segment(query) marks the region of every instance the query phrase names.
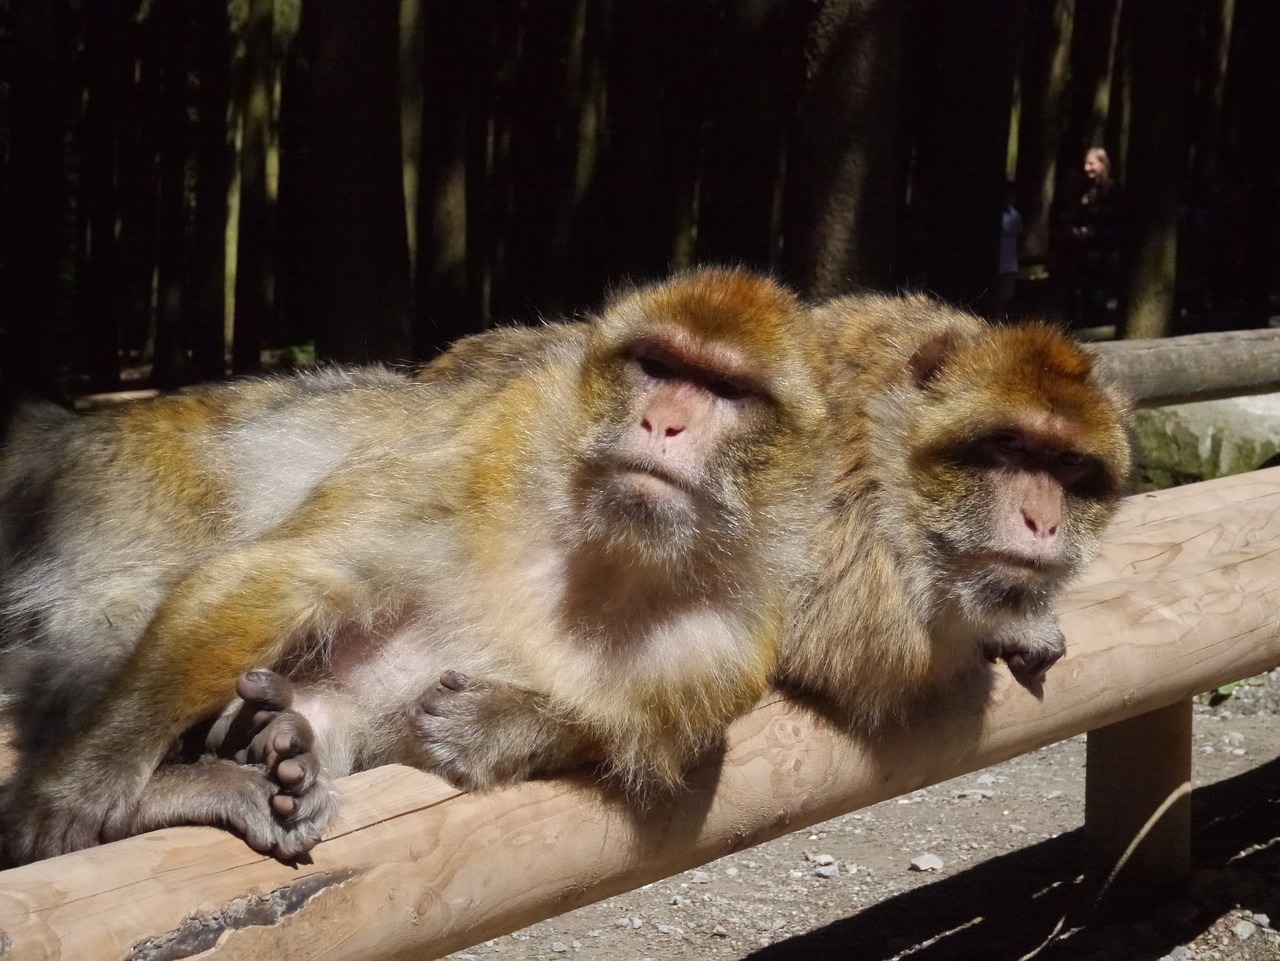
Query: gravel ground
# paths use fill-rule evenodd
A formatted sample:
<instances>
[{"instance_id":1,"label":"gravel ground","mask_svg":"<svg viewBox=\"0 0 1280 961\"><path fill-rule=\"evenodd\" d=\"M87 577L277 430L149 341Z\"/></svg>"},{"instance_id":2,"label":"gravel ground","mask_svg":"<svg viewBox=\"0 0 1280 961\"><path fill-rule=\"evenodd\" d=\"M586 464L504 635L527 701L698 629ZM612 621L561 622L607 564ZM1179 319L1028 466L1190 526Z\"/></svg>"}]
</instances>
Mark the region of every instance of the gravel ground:
<instances>
[{"instance_id":1,"label":"gravel ground","mask_svg":"<svg viewBox=\"0 0 1280 961\"><path fill-rule=\"evenodd\" d=\"M1280 961L1280 669L1237 686L1228 696L1200 696L1194 716L1193 875L1190 886L1171 901L1138 905L1122 916L1098 908L1083 881L1084 737L1073 738L988 769L879 804L449 956L454 960L596 958L620 961L707 959L891 961L1014 961L1031 956L1048 961Z\"/></svg>"}]
</instances>

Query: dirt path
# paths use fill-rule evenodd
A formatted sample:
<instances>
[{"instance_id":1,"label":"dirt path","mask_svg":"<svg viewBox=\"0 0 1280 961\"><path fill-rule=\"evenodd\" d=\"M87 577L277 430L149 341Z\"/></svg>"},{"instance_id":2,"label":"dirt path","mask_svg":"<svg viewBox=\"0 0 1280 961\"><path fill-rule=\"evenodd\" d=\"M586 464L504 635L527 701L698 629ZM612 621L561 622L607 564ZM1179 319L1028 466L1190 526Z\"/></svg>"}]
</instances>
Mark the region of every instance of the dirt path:
<instances>
[{"instance_id":1,"label":"dirt path","mask_svg":"<svg viewBox=\"0 0 1280 961\"><path fill-rule=\"evenodd\" d=\"M1121 924L1095 914L1080 879L1083 860L1084 737L1075 738L981 771L843 817L450 956L457 960L598 958L613 961L724 959L760 961L891 961L1015 961L1036 950L1043 961L1203 961L1280 961L1280 770L1280 670L1239 689L1218 706L1197 705L1194 722L1193 883L1184 896L1170 903L1149 905ZM911 860L930 855L941 862L934 870L913 870Z\"/></svg>"}]
</instances>

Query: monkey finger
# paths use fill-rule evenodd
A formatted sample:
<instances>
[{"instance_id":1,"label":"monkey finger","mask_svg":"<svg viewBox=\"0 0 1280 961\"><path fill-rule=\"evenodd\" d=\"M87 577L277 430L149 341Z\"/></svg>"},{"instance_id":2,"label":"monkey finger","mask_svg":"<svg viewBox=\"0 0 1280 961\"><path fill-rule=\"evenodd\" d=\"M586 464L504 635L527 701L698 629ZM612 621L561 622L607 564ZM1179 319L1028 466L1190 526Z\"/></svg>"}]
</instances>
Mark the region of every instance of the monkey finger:
<instances>
[{"instance_id":1,"label":"monkey finger","mask_svg":"<svg viewBox=\"0 0 1280 961\"><path fill-rule=\"evenodd\" d=\"M294 693L293 685L285 676L266 668L256 668L245 672L238 678L236 686L239 697L259 710L280 711L289 708L292 704Z\"/></svg>"}]
</instances>

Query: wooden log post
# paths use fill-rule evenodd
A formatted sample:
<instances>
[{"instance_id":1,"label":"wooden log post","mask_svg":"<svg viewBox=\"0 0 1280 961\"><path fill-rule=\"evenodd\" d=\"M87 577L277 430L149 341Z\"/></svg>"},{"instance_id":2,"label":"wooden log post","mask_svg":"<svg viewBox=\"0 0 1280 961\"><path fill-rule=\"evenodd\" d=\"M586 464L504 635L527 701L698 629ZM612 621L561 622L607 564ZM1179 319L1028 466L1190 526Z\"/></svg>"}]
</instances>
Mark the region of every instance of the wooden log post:
<instances>
[{"instance_id":1,"label":"wooden log post","mask_svg":"<svg viewBox=\"0 0 1280 961\"><path fill-rule=\"evenodd\" d=\"M254 854L239 839L209 828L181 828L158 832L0 873L0 958L33 961L235 959L420 961L445 954L848 811L948 779L1086 731L1184 704L1193 694L1280 665L1280 468L1129 499L1102 559L1061 607L1069 651L1034 695L997 667L986 685L959 686L931 708L929 715L871 741L836 733L803 707L783 701L766 704L733 726L723 762L696 772L680 801L641 819L593 785L567 780L534 782L480 796L460 794L424 772L389 766L343 779L343 817L307 863L287 866ZM1115 810L1114 790L1131 790L1104 777L1094 789L1095 803Z\"/></svg>"},{"instance_id":2,"label":"wooden log post","mask_svg":"<svg viewBox=\"0 0 1280 961\"><path fill-rule=\"evenodd\" d=\"M1173 892L1187 882L1191 868L1191 820L1190 816L1192 703L1188 698L1157 710L1089 731L1087 741L1085 816L1092 868L1099 886L1098 898L1102 904L1123 906Z\"/></svg>"}]
</instances>

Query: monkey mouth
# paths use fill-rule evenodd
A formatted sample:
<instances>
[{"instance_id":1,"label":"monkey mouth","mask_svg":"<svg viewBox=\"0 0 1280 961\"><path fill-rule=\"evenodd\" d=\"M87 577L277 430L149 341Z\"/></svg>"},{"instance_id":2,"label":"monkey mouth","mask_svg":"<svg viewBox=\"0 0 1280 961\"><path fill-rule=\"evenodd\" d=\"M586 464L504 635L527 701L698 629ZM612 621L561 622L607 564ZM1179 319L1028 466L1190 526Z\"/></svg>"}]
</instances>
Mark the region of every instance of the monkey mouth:
<instances>
[{"instance_id":1,"label":"monkey mouth","mask_svg":"<svg viewBox=\"0 0 1280 961\"><path fill-rule=\"evenodd\" d=\"M1029 585L1059 576L1061 570L1060 565L1014 553L1000 551L996 552L985 552L971 557L965 566L972 573L983 574L1011 585Z\"/></svg>"},{"instance_id":2,"label":"monkey mouth","mask_svg":"<svg viewBox=\"0 0 1280 961\"><path fill-rule=\"evenodd\" d=\"M614 469L615 476L620 480L643 491L649 492L668 497L673 489L691 498L695 493L687 479L651 462L627 459L616 463Z\"/></svg>"}]
</instances>

